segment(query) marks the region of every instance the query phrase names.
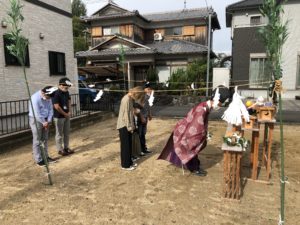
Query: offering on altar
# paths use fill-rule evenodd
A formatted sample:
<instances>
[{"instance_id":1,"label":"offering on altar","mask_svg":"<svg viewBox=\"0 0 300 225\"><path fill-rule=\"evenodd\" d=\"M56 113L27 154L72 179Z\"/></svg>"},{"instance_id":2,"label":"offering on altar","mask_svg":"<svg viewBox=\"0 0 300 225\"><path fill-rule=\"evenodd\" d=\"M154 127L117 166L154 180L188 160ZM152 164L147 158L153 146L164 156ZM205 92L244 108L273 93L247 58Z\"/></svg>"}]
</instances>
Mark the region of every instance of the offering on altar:
<instances>
[{"instance_id":1,"label":"offering on altar","mask_svg":"<svg viewBox=\"0 0 300 225\"><path fill-rule=\"evenodd\" d=\"M247 122L243 117L243 128L246 129L252 129L256 126L257 122L257 117L255 116L250 115L249 122Z\"/></svg>"},{"instance_id":2,"label":"offering on altar","mask_svg":"<svg viewBox=\"0 0 300 225\"><path fill-rule=\"evenodd\" d=\"M251 103L253 102L249 100L245 104L250 115L255 116L253 115L257 116L257 119L266 121L270 121L274 120L274 118L276 110L275 106L273 106L272 102L265 102L264 98L261 96L259 97L258 97L255 103ZM248 125L251 126L252 124L252 123L250 120ZM246 123L243 124L246 125ZM252 119L253 121L253 118Z\"/></svg>"},{"instance_id":3,"label":"offering on altar","mask_svg":"<svg viewBox=\"0 0 300 225\"><path fill-rule=\"evenodd\" d=\"M245 105L246 105L248 113L250 114L248 115L256 115L256 112L255 107L256 103L252 102L254 101L249 100L247 101L246 101Z\"/></svg>"},{"instance_id":4,"label":"offering on altar","mask_svg":"<svg viewBox=\"0 0 300 225\"><path fill-rule=\"evenodd\" d=\"M241 126L239 126L233 125L229 123L226 130L225 136L228 137L232 136L234 133L240 134L242 131Z\"/></svg>"},{"instance_id":5,"label":"offering on altar","mask_svg":"<svg viewBox=\"0 0 300 225\"><path fill-rule=\"evenodd\" d=\"M257 107L256 109L257 113L257 117L259 120L270 121L274 120L275 112L276 112L276 108L273 106L264 106L260 107Z\"/></svg>"},{"instance_id":6,"label":"offering on altar","mask_svg":"<svg viewBox=\"0 0 300 225\"><path fill-rule=\"evenodd\" d=\"M231 135L233 136L227 136L223 137L223 139L224 143L225 143L229 146L235 146L242 147L244 151L245 150L246 150L249 145L249 141L247 140L243 137L242 137L241 133L237 132L236 132Z\"/></svg>"}]
</instances>

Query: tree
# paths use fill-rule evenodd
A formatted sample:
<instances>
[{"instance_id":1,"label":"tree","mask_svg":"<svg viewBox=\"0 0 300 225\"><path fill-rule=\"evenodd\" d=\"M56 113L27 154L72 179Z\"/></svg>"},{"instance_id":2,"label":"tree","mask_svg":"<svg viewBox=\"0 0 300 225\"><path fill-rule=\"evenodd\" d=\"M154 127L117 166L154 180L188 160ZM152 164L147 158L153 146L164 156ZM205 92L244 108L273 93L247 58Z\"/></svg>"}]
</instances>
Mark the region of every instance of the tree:
<instances>
[{"instance_id":1,"label":"tree","mask_svg":"<svg viewBox=\"0 0 300 225\"><path fill-rule=\"evenodd\" d=\"M77 17L86 16L86 12L87 12L85 4L80 0L73 0L72 3L72 13L73 17Z\"/></svg>"},{"instance_id":2,"label":"tree","mask_svg":"<svg viewBox=\"0 0 300 225\"><path fill-rule=\"evenodd\" d=\"M88 49L87 42L87 37L84 35L87 35L83 32L86 30L86 26L82 22L80 18L82 16L86 16L86 7L84 3L80 0L73 0L72 3L72 11L73 19L72 17L73 29L73 34L74 48L74 52L84 51Z\"/></svg>"},{"instance_id":3,"label":"tree","mask_svg":"<svg viewBox=\"0 0 300 225\"><path fill-rule=\"evenodd\" d=\"M149 81L153 83L157 83L159 79L157 70L153 67L151 65L147 71L147 81Z\"/></svg>"},{"instance_id":4,"label":"tree","mask_svg":"<svg viewBox=\"0 0 300 225\"><path fill-rule=\"evenodd\" d=\"M206 60L201 59L203 60L196 60L189 64L188 64L187 68L181 68L172 73L168 81L170 90L185 90L189 87L190 87L193 82L196 89L203 88L204 88L206 79L206 71L207 67ZM203 90L198 90L198 94L202 95L203 93L204 95Z\"/></svg>"},{"instance_id":5,"label":"tree","mask_svg":"<svg viewBox=\"0 0 300 225\"><path fill-rule=\"evenodd\" d=\"M84 36L83 33L83 32L86 28L86 27L81 21L79 17L73 16L72 20L73 26L73 36L76 37Z\"/></svg>"}]
</instances>

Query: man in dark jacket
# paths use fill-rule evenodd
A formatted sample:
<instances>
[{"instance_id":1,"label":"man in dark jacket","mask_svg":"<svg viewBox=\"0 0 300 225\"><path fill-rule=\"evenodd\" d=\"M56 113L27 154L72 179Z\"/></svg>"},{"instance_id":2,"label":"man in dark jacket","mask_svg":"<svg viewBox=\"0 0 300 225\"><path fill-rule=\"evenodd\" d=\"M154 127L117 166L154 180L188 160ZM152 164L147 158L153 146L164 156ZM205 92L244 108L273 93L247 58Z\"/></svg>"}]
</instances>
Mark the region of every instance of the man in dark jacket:
<instances>
[{"instance_id":1,"label":"man in dark jacket","mask_svg":"<svg viewBox=\"0 0 300 225\"><path fill-rule=\"evenodd\" d=\"M59 155L65 156L74 153L74 151L69 148L69 138L70 128L71 106L71 98L68 90L72 85L72 84L68 78L62 78L59 82L59 86L52 99L52 102L54 106L54 119L56 131L56 135L55 137L57 150Z\"/></svg>"},{"instance_id":2,"label":"man in dark jacket","mask_svg":"<svg viewBox=\"0 0 300 225\"><path fill-rule=\"evenodd\" d=\"M148 123L152 118L149 102L150 94L151 96L152 89L149 82L148 82L144 84L145 98L143 109L142 107L141 112L141 118L140 123L138 127L139 137L141 142L142 154L148 154L152 152L147 149L146 141L147 125Z\"/></svg>"}]
</instances>

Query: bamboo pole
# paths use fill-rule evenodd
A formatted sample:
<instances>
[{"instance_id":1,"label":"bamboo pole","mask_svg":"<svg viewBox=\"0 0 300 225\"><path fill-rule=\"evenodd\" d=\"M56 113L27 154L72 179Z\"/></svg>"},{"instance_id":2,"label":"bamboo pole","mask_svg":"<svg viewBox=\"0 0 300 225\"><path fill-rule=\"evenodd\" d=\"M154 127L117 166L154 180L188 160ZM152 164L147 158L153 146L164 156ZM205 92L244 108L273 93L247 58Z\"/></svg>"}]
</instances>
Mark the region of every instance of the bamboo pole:
<instances>
[{"instance_id":1,"label":"bamboo pole","mask_svg":"<svg viewBox=\"0 0 300 225\"><path fill-rule=\"evenodd\" d=\"M280 152L281 158L281 183L280 181L281 197L280 199L281 205L280 209L281 221L279 221L284 223L285 219L285 210L284 206L285 200L285 180L286 180L285 176L284 163L285 159L284 157L285 155L283 130L282 111L282 97L280 91L279 94L279 109L280 127L280 144L281 154Z\"/></svg>"},{"instance_id":2,"label":"bamboo pole","mask_svg":"<svg viewBox=\"0 0 300 225\"><path fill-rule=\"evenodd\" d=\"M8 23L12 26L11 31L8 35L12 39L14 43L7 47L8 51L17 58L22 68L26 87L29 99L30 105L33 115L36 128L38 132L38 130L37 122L33 105L31 98L30 90L26 72L25 61L27 52L26 51L27 46L28 48L29 43L27 39L21 34L22 30L20 25L24 19L22 14L22 10L23 6L21 5L19 0L10 0L10 9L8 12L9 19ZM50 186L53 184L52 181L50 172L48 164L47 156L45 152L44 145L41 140L41 136L38 133L39 147L43 159L45 163L46 171Z\"/></svg>"},{"instance_id":3,"label":"bamboo pole","mask_svg":"<svg viewBox=\"0 0 300 225\"><path fill-rule=\"evenodd\" d=\"M46 172L49 182L50 185L54 185L53 184L49 167L49 165L47 157L44 146L44 144L42 143L40 134L37 132L39 143L39 148L41 152L42 157L45 163ZM37 120L36 118L34 109L31 97L29 86L27 78L26 70L24 65L22 65L23 69L23 72L26 84L27 91L29 98L29 100L32 112L33 112L33 116L35 124L36 130L38 131Z\"/></svg>"}]
</instances>

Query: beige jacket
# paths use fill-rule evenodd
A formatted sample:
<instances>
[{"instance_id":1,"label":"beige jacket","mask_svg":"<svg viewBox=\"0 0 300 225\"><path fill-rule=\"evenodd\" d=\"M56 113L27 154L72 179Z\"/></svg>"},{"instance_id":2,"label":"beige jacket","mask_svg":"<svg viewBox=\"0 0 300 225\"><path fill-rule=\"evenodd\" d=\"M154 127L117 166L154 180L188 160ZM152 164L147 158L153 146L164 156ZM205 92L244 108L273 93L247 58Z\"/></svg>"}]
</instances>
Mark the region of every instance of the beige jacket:
<instances>
[{"instance_id":1,"label":"beige jacket","mask_svg":"<svg viewBox=\"0 0 300 225\"><path fill-rule=\"evenodd\" d=\"M122 99L121 101L118 118L117 125L117 129L120 129L126 126L128 131L133 131L135 127L134 123L133 106L133 100L127 95L125 95Z\"/></svg>"}]
</instances>

